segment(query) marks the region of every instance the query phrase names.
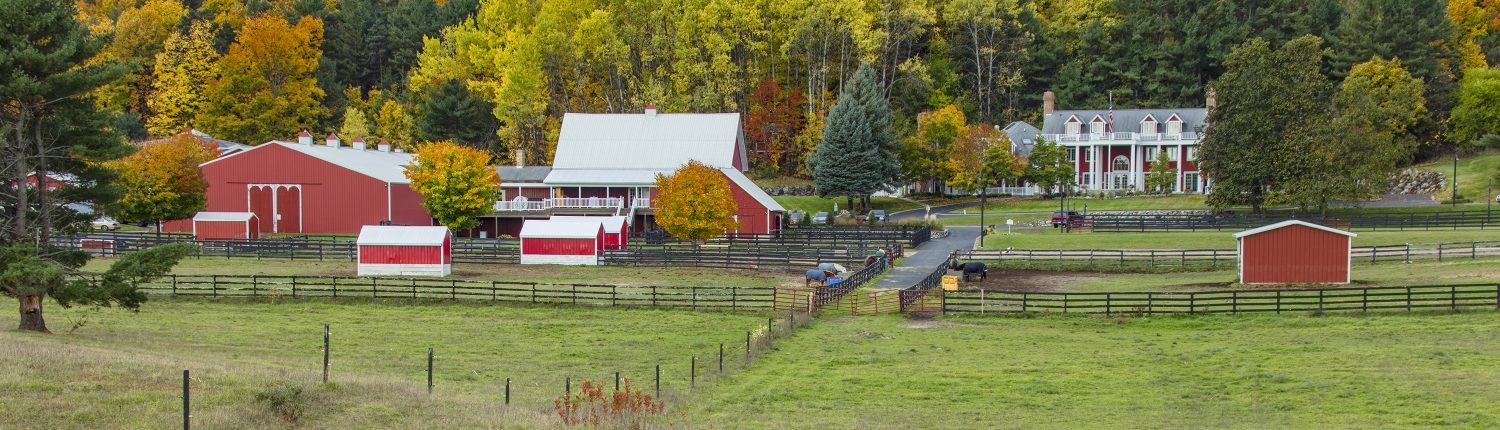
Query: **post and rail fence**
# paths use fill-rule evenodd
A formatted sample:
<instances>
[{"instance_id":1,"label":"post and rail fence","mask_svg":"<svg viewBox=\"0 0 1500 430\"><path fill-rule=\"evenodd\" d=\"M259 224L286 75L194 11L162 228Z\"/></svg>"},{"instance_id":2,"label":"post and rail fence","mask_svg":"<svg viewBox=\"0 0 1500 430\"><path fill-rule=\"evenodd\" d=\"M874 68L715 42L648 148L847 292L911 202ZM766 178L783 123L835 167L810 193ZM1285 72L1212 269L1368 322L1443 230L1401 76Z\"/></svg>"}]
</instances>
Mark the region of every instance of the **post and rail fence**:
<instances>
[{"instance_id":1,"label":"post and rail fence","mask_svg":"<svg viewBox=\"0 0 1500 430\"><path fill-rule=\"evenodd\" d=\"M1119 315L1216 314L1318 312L1353 312L1443 310L1500 310L1500 284L1492 283L1442 285L1284 289L1249 289L1182 292L1045 292L980 290L941 292L944 312L990 313L1065 313Z\"/></svg>"},{"instance_id":2,"label":"post and rail fence","mask_svg":"<svg viewBox=\"0 0 1500 430\"><path fill-rule=\"evenodd\" d=\"M1140 214L1101 214L1091 213L1086 216L1092 223L1093 232L1131 232L1183 230L1190 231L1209 230L1213 231L1249 229L1291 219L1295 219L1342 229L1357 230L1395 230L1484 229L1500 227L1500 211L1483 210L1479 211L1452 211L1417 213L1390 213L1380 214L1291 216L1274 214L1253 214L1205 213L1148 215Z\"/></svg>"},{"instance_id":3,"label":"post and rail fence","mask_svg":"<svg viewBox=\"0 0 1500 430\"><path fill-rule=\"evenodd\" d=\"M972 260L995 263L998 267L1144 270L1216 270L1237 267L1238 253L1236 249L1116 249L1112 250L1094 249L1009 249L1005 250L987 250L959 251L954 257L963 260ZM1418 243L1351 247L1351 261L1356 264L1403 263L1426 260L1449 261L1487 257L1500 257L1500 241L1468 241L1464 242Z\"/></svg>"}]
</instances>

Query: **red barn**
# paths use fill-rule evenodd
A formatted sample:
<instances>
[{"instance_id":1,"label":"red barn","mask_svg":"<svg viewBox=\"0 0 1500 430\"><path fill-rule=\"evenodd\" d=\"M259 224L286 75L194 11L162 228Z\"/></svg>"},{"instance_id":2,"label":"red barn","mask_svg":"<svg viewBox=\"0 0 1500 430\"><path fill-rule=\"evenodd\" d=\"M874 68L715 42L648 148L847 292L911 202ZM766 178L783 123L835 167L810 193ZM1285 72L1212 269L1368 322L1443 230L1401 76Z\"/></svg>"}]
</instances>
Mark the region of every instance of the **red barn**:
<instances>
[{"instance_id":1,"label":"red barn","mask_svg":"<svg viewBox=\"0 0 1500 430\"><path fill-rule=\"evenodd\" d=\"M1352 238L1357 234L1297 220L1290 220L1240 232L1235 234L1238 244L1240 282L1244 284L1271 284L1324 283L1345 284L1350 282Z\"/></svg>"},{"instance_id":2,"label":"red barn","mask_svg":"<svg viewBox=\"0 0 1500 430\"><path fill-rule=\"evenodd\" d=\"M396 226L363 226L357 240L358 265L357 270L358 276L399 275L446 276L451 273L452 255L451 246L452 234L446 227Z\"/></svg>"},{"instance_id":3,"label":"red barn","mask_svg":"<svg viewBox=\"0 0 1500 430\"><path fill-rule=\"evenodd\" d=\"M256 215L260 233L357 233L363 226L387 223L398 225L431 226L433 220L422 205L422 197L411 188L403 169L412 161L412 155L395 150L383 143L372 150L358 143L353 147L344 147L336 136L330 135L325 144L314 144L311 136L304 131L296 142L272 141L204 163L200 166L208 183L206 212L250 212ZM166 225L167 230L184 231L191 227L182 222L172 222Z\"/></svg>"},{"instance_id":4,"label":"red barn","mask_svg":"<svg viewBox=\"0 0 1500 430\"><path fill-rule=\"evenodd\" d=\"M521 247L520 264L552 264L597 265L599 256L605 245L605 229L601 221L526 220L520 233Z\"/></svg>"},{"instance_id":5,"label":"red barn","mask_svg":"<svg viewBox=\"0 0 1500 430\"><path fill-rule=\"evenodd\" d=\"M195 240L253 239L257 239L259 235L259 223L255 214L248 212L199 212L192 219Z\"/></svg>"},{"instance_id":6,"label":"red barn","mask_svg":"<svg viewBox=\"0 0 1500 430\"><path fill-rule=\"evenodd\" d=\"M563 216L552 216L550 220L564 221L602 222L604 229L604 238L603 249L608 250L621 249L625 249L627 245L629 232L628 217L622 216L599 216L595 217L587 216Z\"/></svg>"}]
</instances>

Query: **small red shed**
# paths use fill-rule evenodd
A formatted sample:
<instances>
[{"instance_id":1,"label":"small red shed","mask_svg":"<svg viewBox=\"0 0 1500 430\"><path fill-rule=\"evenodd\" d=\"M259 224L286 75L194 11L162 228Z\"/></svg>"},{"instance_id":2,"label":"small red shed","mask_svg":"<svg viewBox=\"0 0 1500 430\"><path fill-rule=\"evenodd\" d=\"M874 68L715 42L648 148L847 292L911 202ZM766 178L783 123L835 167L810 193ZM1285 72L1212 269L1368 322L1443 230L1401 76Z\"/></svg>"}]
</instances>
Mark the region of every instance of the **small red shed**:
<instances>
[{"instance_id":1,"label":"small red shed","mask_svg":"<svg viewBox=\"0 0 1500 430\"><path fill-rule=\"evenodd\" d=\"M192 219L192 230L196 240L206 240L259 239L259 223L255 214L250 212L199 212Z\"/></svg>"},{"instance_id":2,"label":"small red shed","mask_svg":"<svg viewBox=\"0 0 1500 430\"><path fill-rule=\"evenodd\" d=\"M551 264L596 265L605 244L605 228L601 221L580 220L576 221L550 220L526 220L520 232L521 247L520 264Z\"/></svg>"},{"instance_id":3,"label":"small red shed","mask_svg":"<svg viewBox=\"0 0 1500 430\"><path fill-rule=\"evenodd\" d=\"M1313 283L1345 284L1350 283L1352 238L1357 237L1354 233L1297 220L1289 220L1237 233L1233 236L1238 240L1239 270L1240 284L1280 284Z\"/></svg>"},{"instance_id":4,"label":"small red shed","mask_svg":"<svg viewBox=\"0 0 1500 430\"><path fill-rule=\"evenodd\" d=\"M452 256L451 247L452 235L446 226L363 226L357 240L358 267L357 272L359 276L395 275L446 276L451 274Z\"/></svg>"},{"instance_id":5,"label":"small red shed","mask_svg":"<svg viewBox=\"0 0 1500 430\"><path fill-rule=\"evenodd\" d=\"M551 220L568 221L602 222L604 229L604 240L603 249L608 250L625 249L628 243L629 227L629 217L623 216L570 216L559 215L550 217Z\"/></svg>"}]
</instances>

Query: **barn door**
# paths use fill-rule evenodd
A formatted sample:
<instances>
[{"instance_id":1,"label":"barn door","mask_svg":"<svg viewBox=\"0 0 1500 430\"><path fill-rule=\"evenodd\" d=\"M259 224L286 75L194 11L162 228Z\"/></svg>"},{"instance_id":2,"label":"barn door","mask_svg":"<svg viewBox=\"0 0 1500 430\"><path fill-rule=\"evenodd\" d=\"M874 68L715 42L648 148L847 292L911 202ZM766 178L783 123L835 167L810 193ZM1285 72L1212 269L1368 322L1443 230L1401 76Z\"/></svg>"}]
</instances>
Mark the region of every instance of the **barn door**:
<instances>
[{"instance_id":1,"label":"barn door","mask_svg":"<svg viewBox=\"0 0 1500 430\"><path fill-rule=\"evenodd\" d=\"M276 189L275 203L277 216L276 223L276 231L282 233L302 233L301 213L301 192L300 187L292 186L281 186Z\"/></svg>"},{"instance_id":2,"label":"barn door","mask_svg":"<svg viewBox=\"0 0 1500 430\"><path fill-rule=\"evenodd\" d=\"M274 232L273 226L274 216L273 194L274 192L271 186L253 185L248 187L247 194L247 198L249 205L249 210L256 215L256 220L259 232Z\"/></svg>"}]
</instances>

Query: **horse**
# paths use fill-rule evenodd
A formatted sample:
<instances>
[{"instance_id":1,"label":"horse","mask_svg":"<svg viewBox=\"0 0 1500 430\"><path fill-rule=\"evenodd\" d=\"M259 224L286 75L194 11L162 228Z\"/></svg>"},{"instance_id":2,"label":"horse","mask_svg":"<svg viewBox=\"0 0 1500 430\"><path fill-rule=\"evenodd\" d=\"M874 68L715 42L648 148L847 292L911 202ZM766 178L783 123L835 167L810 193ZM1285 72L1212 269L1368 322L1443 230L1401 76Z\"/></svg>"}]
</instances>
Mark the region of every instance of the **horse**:
<instances>
[{"instance_id":1,"label":"horse","mask_svg":"<svg viewBox=\"0 0 1500 430\"><path fill-rule=\"evenodd\" d=\"M969 262L958 265L957 270L962 270L964 279L965 281L969 281L972 275L978 275L979 280L983 280L987 279L987 267L984 263L978 262Z\"/></svg>"},{"instance_id":2,"label":"horse","mask_svg":"<svg viewBox=\"0 0 1500 430\"><path fill-rule=\"evenodd\" d=\"M805 272L805 287L810 286L813 281L817 281L821 287L830 275L830 273L819 269L810 269Z\"/></svg>"}]
</instances>

